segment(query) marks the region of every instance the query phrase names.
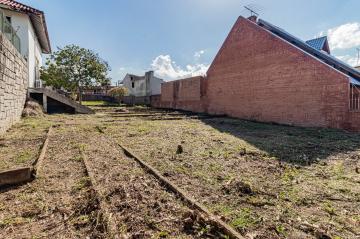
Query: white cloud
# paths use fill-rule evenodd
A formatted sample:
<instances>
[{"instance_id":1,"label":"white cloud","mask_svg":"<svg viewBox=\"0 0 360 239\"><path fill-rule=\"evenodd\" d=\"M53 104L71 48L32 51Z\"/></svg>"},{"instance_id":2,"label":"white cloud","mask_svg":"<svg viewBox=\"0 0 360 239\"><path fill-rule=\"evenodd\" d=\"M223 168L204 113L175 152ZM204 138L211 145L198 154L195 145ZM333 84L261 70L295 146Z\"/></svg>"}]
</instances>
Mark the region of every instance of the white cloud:
<instances>
[{"instance_id":1,"label":"white cloud","mask_svg":"<svg viewBox=\"0 0 360 239\"><path fill-rule=\"evenodd\" d=\"M359 58L348 55L345 55L343 56L335 56L339 59L343 61L352 66L357 66L358 64L357 65L358 61L358 59Z\"/></svg>"},{"instance_id":2,"label":"white cloud","mask_svg":"<svg viewBox=\"0 0 360 239\"><path fill-rule=\"evenodd\" d=\"M198 60L200 57L201 59L201 57L205 52L205 50L201 50L194 53L194 58Z\"/></svg>"},{"instance_id":3,"label":"white cloud","mask_svg":"<svg viewBox=\"0 0 360 239\"><path fill-rule=\"evenodd\" d=\"M172 80L190 77L194 76L205 75L207 70L209 66L204 64L200 64L188 65L184 69L176 64L176 62L172 60L170 55L158 55L153 61L151 65L152 70L154 70L155 74L165 80Z\"/></svg>"},{"instance_id":4,"label":"white cloud","mask_svg":"<svg viewBox=\"0 0 360 239\"><path fill-rule=\"evenodd\" d=\"M356 22L352 23L347 23L330 29L326 32L321 32L320 35L324 35L327 34L329 39L329 43L330 47L332 50L337 49L349 49L355 47L360 46L360 23Z\"/></svg>"}]
</instances>

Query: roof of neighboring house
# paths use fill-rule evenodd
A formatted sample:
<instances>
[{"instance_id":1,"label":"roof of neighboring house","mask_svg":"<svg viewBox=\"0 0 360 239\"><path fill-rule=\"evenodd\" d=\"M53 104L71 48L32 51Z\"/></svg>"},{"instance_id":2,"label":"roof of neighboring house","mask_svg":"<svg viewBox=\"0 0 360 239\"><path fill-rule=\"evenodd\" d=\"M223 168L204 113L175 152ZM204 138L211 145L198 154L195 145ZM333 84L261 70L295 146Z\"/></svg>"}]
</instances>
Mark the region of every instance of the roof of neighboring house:
<instances>
[{"instance_id":1,"label":"roof of neighboring house","mask_svg":"<svg viewBox=\"0 0 360 239\"><path fill-rule=\"evenodd\" d=\"M326 46L327 42L327 38L328 37L325 36L321 37L313 39L306 41L307 44L311 46L320 51L324 49Z\"/></svg>"},{"instance_id":2,"label":"roof of neighboring house","mask_svg":"<svg viewBox=\"0 0 360 239\"><path fill-rule=\"evenodd\" d=\"M360 71L344 62L326 53L311 46L305 42L282 29L267 22L261 19L260 18L257 22L258 25L269 31L293 45L299 48L309 54L333 68L340 71L345 74L352 78L352 82L357 80L360 85Z\"/></svg>"},{"instance_id":3,"label":"roof of neighboring house","mask_svg":"<svg viewBox=\"0 0 360 239\"><path fill-rule=\"evenodd\" d=\"M120 84L123 84L128 75L131 79L131 80L136 81L140 80L144 80L145 78L145 76L138 76L133 74L129 74L130 73L126 74L126 75L123 80L120 81Z\"/></svg>"},{"instance_id":4,"label":"roof of neighboring house","mask_svg":"<svg viewBox=\"0 0 360 239\"><path fill-rule=\"evenodd\" d=\"M41 11L26 5L13 0L0 0L0 7L11 10L27 14L29 17L31 21L43 52L47 54L51 53L51 46L48 32L44 12Z\"/></svg>"}]
</instances>

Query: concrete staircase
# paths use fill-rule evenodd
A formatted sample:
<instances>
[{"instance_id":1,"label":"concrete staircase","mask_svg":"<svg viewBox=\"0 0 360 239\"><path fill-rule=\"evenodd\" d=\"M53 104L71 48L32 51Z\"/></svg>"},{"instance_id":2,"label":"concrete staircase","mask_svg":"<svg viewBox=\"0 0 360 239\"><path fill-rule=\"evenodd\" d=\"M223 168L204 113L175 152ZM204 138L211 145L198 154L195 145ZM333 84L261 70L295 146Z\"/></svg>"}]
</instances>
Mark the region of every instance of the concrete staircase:
<instances>
[{"instance_id":1,"label":"concrete staircase","mask_svg":"<svg viewBox=\"0 0 360 239\"><path fill-rule=\"evenodd\" d=\"M95 112L88 107L81 105L75 101L71 99L66 96L55 91L47 88L29 88L28 93L30 97L40 102L43 106L44 110L48 113L73 113L88 114L92 114Z\"/></svg>"}]
</instances>

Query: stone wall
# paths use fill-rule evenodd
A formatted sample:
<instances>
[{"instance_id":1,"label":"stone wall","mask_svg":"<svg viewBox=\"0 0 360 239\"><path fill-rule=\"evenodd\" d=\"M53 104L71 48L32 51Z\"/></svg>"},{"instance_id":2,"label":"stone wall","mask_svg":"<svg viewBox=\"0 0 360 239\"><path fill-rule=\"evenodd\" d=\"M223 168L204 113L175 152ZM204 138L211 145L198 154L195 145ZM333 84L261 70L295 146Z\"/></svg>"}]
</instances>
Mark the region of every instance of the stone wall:
<instances>
[{"instance_id":1,"label":"stone wall","mask_svg":"<svg viewBox=\"0 0 360 239\"><path fill-rule=\"evenodd\" d=\"M23 108L25 103L28 84L28 74L27 63L26 61L15 48L1 32L0 35L0 134L3 133L13 124L20 120Z\"/></svg>"}]
</instances>

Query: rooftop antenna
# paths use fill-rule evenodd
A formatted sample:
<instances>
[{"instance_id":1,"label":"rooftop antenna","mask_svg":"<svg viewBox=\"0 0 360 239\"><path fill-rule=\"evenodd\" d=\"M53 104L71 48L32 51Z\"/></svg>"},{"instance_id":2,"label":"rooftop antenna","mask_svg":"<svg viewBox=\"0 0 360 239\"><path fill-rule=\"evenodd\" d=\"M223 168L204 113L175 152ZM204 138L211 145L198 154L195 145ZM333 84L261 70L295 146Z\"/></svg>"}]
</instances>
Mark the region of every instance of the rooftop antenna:
<instances>
[{"instance_id":1,"label":"rooftop antenna","mask_svg":"<svg viewBox=\"0 0 360 239\"><path fill-rule=\"evenodd\" d=\"M259 15L256 11L251 8L251 6L247 5L249 6L244 6L244 8L249 11L250 11L251 16L255 16L258 17Z\"/></svg>"},{"instance_id":2,"label":"rooftop antenna","mask_svg":"<svg viewBox=\"0 0 360 239\"><path fill-rule=\"evenodd\" d=\"M360 58L360 48L357 48L358 56L357 62L357 66L359 66Z\"/></svg>"}]
</instances>

